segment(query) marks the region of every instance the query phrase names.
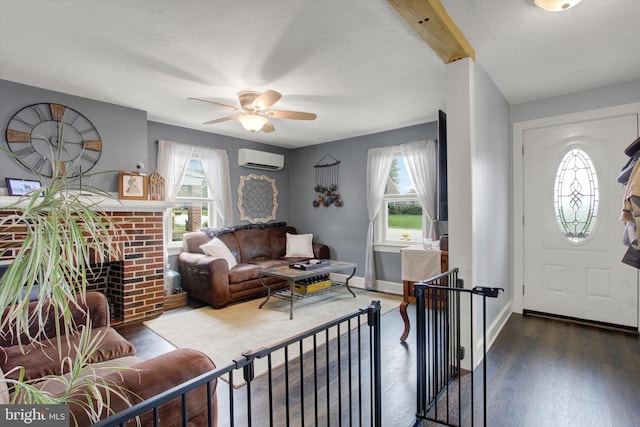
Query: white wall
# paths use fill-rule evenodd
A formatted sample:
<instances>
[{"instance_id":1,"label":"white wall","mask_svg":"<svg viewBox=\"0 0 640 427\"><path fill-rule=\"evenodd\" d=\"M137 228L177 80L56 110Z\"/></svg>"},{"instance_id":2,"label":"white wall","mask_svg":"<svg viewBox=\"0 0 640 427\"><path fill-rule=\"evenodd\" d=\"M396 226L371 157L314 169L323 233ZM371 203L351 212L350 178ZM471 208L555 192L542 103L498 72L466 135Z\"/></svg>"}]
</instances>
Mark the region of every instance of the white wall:
<instances>
[{"instance_id":1,"label":"white wall","mask_svg":"<svg viewBox=\"0 0 640 427\"><path fill-rule=\"evenodd\" d=\"M449 219L449 251L450 267L459 267L459 277L465 280L465 289L477 286L500 287L507 290L496 299L487 299L487 346L491 343L510 314L511 302L510 281L511 273L511 232L510 219L511 197L511 163L509 105L495 85L481 67L468 58L447 65L447 108ZM474 332L474 367L481 359L483 326L481 297L474 296L473 301L474 318L470 316L470 300L467 294L462 297L461 314L462 341L469 352L471 328ZM467 357L464 362L466 368L470 368L471 358Z\"/></svg>"},{"instance_id":2,"label":"white wall","mask_svg":"<svg viewBox=\"0 0 640 427\"><path fill-rule=\"evenodd\" d=\"M474 286L498 287L504 289L497 299L487 298L487 339L492 341L507 320L511 312L512 290L511 280L512 274L512 245L511 208L512 204L511 155L511 130L509 104L479 63L475 66L475 147L473 154L474 247ZM480 338L482 332L480 326L477 331ZM481 314L480 309L476 313Z\"/></svg>"}]
</instances>

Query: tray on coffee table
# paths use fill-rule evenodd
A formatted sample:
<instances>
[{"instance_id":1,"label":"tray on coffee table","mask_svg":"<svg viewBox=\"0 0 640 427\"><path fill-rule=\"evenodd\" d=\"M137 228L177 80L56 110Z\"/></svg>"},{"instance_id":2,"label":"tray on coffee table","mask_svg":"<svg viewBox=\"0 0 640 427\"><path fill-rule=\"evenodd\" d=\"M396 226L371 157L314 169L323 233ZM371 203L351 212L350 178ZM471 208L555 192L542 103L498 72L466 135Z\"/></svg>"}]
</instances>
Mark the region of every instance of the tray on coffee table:
<instances>
[{"instance_id":1,"label":"tray on coffee table","mask_svg":"<svg viewBox=\"0 0 640 427\"><path fill-rule=\"evenodd\" d=\"M293 319L293 305L295 299L315 295L342 287L346 287L349 292L355 297L356 296L350 288L348 282L355 274L357 264L333 260L329 260L329 262L322 265L321 267L307 270L292 268L287 265L259 271L259 276L260 282L267 290L267 296L264 301L260 304L259 308L262 308L269 300L272 296L290 301L290 319ZM305 279L322 274L327 274L342 271L352 269L351 273L346 279L344 283L332 283L330 287L319 292L315 292L304 294L295 292L294 284ZM273 290L262 279L266 277L273 277L281 279L288 282L289 287L277 290Z\"/></svg>"}]
</instances>

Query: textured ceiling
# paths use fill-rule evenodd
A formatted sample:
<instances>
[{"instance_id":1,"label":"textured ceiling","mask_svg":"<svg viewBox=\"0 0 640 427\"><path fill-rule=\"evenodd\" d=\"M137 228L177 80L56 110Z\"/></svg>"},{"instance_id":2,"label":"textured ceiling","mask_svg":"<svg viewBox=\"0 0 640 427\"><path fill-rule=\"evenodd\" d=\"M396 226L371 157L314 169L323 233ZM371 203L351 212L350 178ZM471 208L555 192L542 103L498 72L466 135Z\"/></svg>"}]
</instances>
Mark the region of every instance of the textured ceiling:
<instances>
[{"instance_id":1,"label":"textured ceiling","mask_svg":"<svg viewBox=\"0 0 640 427\"><path fill-rule=\"evenodd\" d=\"M286 147L299 147L428 122L436 119L438 109L445 109L445 66L385 0L209 0L158 1L154 0L0 0L0 78L147 111L150 120ZM477 52L477 60L512 104L640 78L639 26L640 0L587 0L565 13L553 14L536 9L530 0L441 0ZM205 126L200 123L229 115L232 111L186 99L194 96L236 106L238 90L278 90L284 96L273 108L318 113L317 121L272 120L277 130L271 134L246 132L236 120Z\"/></svg>"}]
</instances>

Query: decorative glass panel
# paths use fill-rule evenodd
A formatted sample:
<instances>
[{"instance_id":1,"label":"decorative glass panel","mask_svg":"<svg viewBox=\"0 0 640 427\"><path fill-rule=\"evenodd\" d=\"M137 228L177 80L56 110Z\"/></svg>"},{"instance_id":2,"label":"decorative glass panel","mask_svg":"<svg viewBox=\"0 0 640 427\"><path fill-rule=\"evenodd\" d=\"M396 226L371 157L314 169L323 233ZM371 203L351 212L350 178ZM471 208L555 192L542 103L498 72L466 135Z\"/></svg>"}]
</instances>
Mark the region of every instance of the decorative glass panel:
<instances>
[{"instance_id":1,"label":"decorative glass panel","mask_svg":"<svg viewBox=\"0 0 640 427\"><path fill-rule=\"evenodd\" d=\"M576 243L581 241L589 235L595 225L598 213L599 193L597 175L593 163L585 151L574 147L565 154L558 168L555 181L554 198L556 217L560 229L569 241Z\"/></svg>"}]
</instances>

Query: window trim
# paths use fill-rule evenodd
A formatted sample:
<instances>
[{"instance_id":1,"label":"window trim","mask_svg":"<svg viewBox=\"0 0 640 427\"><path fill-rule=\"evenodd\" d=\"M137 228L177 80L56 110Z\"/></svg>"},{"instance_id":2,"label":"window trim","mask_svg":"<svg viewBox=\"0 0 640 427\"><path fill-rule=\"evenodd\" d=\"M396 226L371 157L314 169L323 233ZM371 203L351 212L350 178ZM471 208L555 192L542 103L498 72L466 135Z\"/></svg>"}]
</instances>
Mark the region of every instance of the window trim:
<instances>
[{"instance_id":1,"label":"window trim","mask_svg":"<svg viewBox=\"0 0 640 427\"><path fill-rule=\"evenodd\" d=\"M213 198L176 198L176 205L171 210L177 209L180 204L185 202L198 203L208 203L208 214L207 219L210 226L216 227L220 219L215 210ZM182 241L173 241L173 229L168 227L167 238L166 236L167 244L166 243L167 248L182 248Z\"/></svg>"},{"instance_id":2,"label":"window trim","mask_svg":"<svg viewBox=\"0 0 640 427\"><path fill-rule=\"evenodd\" d=\"M399 253L401 249L410 246L415 246L422 245L422 241L425 237L425 230L427 222L427 218L424 209L422 209L422 237L420 241L403 241L387 239L387 229L384 225L388 223L388 202L400 202L409 201L421 204L417 194L418 193L389 194L384 194L382 201L383 204L374 221L375 231L375 236L373 244L374 251L379 252ZM399 157L404 157L401 151L394 152L394 158Z\"/></svg>"},{"instance_id":3,"label":"window trim","mask_svg":"<svg viewBox=\"0 0 640 427\"><path fill-rule=\"evenodd\" d=\"M176 195L175 200L175 206L171 208L171 215L173 215L173 211L182 203L206 203L208 206L208 214L207 218L209 225L215 228L221 219L217 213L214 198L212 197L201 197L191 196L187 197ZM169 221L166 227L165 238L165 245L169 254L178 254L182 249L182 240L178 241L173 241L173 222ZM201 157L198 151L194 150L189 158L188 162L195 160L200 161ZM207 186L207 194L210 195L213 193L208 180L204 180ZM188 171L188 167L180 179L181 182L180 187L182 187L184 179Z\"/></svg>"}]
</instances>

